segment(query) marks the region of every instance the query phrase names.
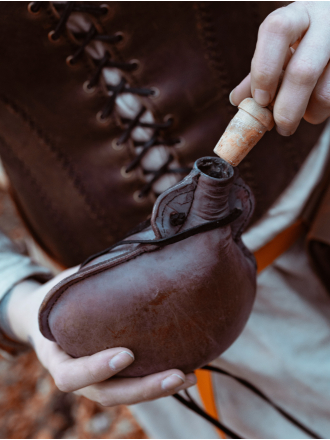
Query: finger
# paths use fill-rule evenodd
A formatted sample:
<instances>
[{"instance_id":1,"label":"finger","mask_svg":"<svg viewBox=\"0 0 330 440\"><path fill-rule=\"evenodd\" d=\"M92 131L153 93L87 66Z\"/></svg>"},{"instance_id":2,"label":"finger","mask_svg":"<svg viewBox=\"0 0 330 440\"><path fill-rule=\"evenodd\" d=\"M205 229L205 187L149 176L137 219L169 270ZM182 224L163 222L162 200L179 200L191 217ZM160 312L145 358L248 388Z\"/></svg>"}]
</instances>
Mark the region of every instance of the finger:
<instances>
[{"instance_id":1,"label":"finger","mask_svg":"<svg viewBox=\"0 0 330 440\"><path fill-rule=\"evenodd\" d=\"M229 96L229 99L232 105L237 106L245 99L252 96L251 93L251 74L248 74L242 81L235 89L233 89Z\"/></svg>"},{"instance_id":2,"label":"finger","mask_svg":"<svg viewBox=\"0 0 330 440\"><path fill-rule=\"evenodd\" d=\"M283 69L280 74L280 77L286 68L290 60L295 52L295 50L294 48L290 46L287 52L284 63L283 68Z\"/></svg>"},{"instance_id":3,"label":"finger","mask_svg":"<svg viewBox=\"0 0 330 440\"><path fill-rule=\"evenodd\" d=\"M307 122L314 124L318 124L324 121L328 117L330 116L330 66L329 62L326 68L319 79L316 86L313 91L305 113L304 118Z\"/></svg>"},{"instance_id":4,"label":"finger","mask_svg":"<svg viewBox=\"0 0 330 440\"><path fill-rule=\"evenodd\" d=\"M242 81L229 95L229 99L232 105L237 106L241 103L244 99L252 96L251 89L251 74L248 74ZM290 47L287 51L283 67L285 69L292 56L294 52L294 50Z\"/></svg>"},{"instance_id":5,"label":"finger","mask_svg":"<svg viewBox=\"0 0 330 440\"><path fill-rule=\"evenodd\" d=\"M164 397L172 395L177 393L180 391L185 390L196 385L197 383L197 379L194 373L188 373L190 374L186 374L186 378L185 383L174 390L170 391L163 395L152 399L149 399L149 401L157 400L160 397Z\"/></svg>"},{"instance_id":6,"label":"finger","mask_svg":"<svg viewBox=\"0 0 330 440\"><path fill-rule=\"evenodd\" d=\"M131 364L134 360L134 356L131 350L122 347L105 350L90 356L83 357L76 359L70 357L54 343L50 351L49 356L50 361L48 367L50 373L53 377L58 388L64 392L70 392L104 381L108 379Z\"/></svg>"},{"instance_id":7,"label":"finger","mask_svg":"<svg viewBox=\"0 0 330 440\"><path fill-rule=\"evenodd\" d=\"M330 55L330 48L327 42L330 38L330 31L325 27L320 26L317 28L310 28L302 40L299 45L287 66L279 93L276 98L274 109L274 117L277 127L277 131L282 135L287 136L294 133L298 126L301 119L304 115L310 98L314 88L326 65L327 65Z\"/></svg>"},{"instance_id":8,"label":"finger","mask_svg":"<svg viewBox=\"0 0 330 440\"><path fill-rule=\"evenodd\" d=\"M179 391L187 389L197 384L197 378L195 374L194 373L190 373L185 375L185 380L184 384L181 385L183 386L180 386L173 391L170 391L169 394L172 395L175 393L179 392Z\"/></svg>"},{"instance_id":9,"label":"finger","mask_svg":"<svg viewBox=\"0 0 330 440\"><path fill-rule=\"evenodd\" d=\"M195 385L197 381L196 377L193 373L185 375L179 370L170 370L163 372L154 374L140 378L113 378L103 383L80 390L78 394L83 395L91 400L96 401L104 406L113 406L121 404L128 405L151 400L170 395L182 389Z\"/></svg>"},{"instance_id":10,"label":"finger","mask_svg":"<svg viewBox=\"0 0 330 440\"><path fill-rule=\"evenodd\" d=\"M267 17L260 27L259 31L257 44L251 67L251 85L252 95L258 104L266 107L274 98L280 74L284 67L289 47L297 41L307 30L309 26L309 17L306 9L297 4L293 4L275 11Z\"/></svg>"}]
</instances>

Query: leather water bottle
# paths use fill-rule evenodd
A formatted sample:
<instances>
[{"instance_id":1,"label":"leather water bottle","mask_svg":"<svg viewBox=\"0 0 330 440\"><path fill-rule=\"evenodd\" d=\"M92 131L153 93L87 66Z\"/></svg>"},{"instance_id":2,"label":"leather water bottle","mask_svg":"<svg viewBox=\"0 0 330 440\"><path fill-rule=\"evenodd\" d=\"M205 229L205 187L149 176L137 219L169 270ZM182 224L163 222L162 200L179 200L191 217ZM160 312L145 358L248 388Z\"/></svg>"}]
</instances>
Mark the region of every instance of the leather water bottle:
<instances>
[{"instance_id":1,"label":"leather water bottle","mask_svg":"<svg viewBox=\"0 0 330 440\"><path fill-rule=\"evenodd\" d=\"M40 329L44 336L57 343L69 354L74 357L86 356L110 348L119 346L131 349L135 356L135 362L118 374L127 377L142 376L176 367L187 373L208 363L225 351L239 336L250 314L254 299L256 286L255 282L256 268L254 258L241 241L241 235L253 212L254 200L250 190L232 167L220 158L206 157L196 161L194 168L185 179L162 194L155 203L150 222L115 246L88 259L78 272L63 280L48 293L40 309Z\"/></svg>"}]
</instances>

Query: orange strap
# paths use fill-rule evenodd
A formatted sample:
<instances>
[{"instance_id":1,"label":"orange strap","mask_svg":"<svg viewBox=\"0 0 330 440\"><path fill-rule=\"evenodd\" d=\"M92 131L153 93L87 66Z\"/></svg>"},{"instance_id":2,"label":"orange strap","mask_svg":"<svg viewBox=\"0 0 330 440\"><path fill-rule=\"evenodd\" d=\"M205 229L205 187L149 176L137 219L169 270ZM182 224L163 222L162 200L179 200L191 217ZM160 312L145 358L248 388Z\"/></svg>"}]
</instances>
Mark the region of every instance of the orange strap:
<instances>
[{"instance_id":1,"label":"orange strap","mask_svg":"<svg viewBox=\"0 0 330 440\"><path fill-rule=\"evenodd\" d=\"M305 227L302 221L298 220L293 224L279 234L272 240L260 249L254 253L257 262L258 272L259 273L272 263L282 254L292 246L304 231Z\"/></svg>"},{"instance_id":2,"label":"orange strap","mask_svg":"<svg viewBox=\"0 0 330 440\"><path fill-rule=\"evenodd\" d=\"M206 412L214 418L219 420L220 418L216 406L213 391L211 371L199 369L195 371L197 379L197 385L201 399L203 403ZM218 428L215 428L221 439L226 439L226 435Z\"/></svg>"},{"instance_id":3,"label":"orange strap","mask_svg":"<svg viewBox=\"0 0 330 440\"><path fill-rule=\"evenodd\" d=\"M263 247L254 253L257 263L258 271L257 269L258 274L279 257L283 253L290 248L304 231L305 227L302 221L298 220L293 224L279 234L272 240ZM220 419L217 409L214 396L212 382L212 376L210 371L206 370L196 370L195 373L197 377L197 387L206 412L215 418ZM225 440L226 436L220 429L215 428L221 438Z\"/></svg>"}]
</instances>

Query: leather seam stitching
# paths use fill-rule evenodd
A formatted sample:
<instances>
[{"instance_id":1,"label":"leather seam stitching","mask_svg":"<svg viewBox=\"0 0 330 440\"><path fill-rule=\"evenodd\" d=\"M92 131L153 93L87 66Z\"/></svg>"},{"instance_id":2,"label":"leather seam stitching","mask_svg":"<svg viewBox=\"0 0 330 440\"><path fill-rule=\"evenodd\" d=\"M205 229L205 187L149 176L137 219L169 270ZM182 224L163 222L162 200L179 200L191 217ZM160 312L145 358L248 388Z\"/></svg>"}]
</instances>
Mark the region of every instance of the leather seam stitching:
<instances>
[{"instance_id":1,"label":"leather seam stitching","mask_svg":"<svg viewBox=\"0 0 330 440\"><path fill-rule=\"evenodd\" d=\"M45 207L47 211L52 217L55 221L54 222L65 239L66 242L71 243L71 236L69 231L62 227L62 224L59 218L57 211L54 207L51 201L47 196L47 195L42 189L42 188L34 177L30 170L26 165L23 160L16 155L13 150L7 143L3 137L0 137L0 139L4 146L6 146L9 153L12 157L17 163L19 168L22 172L27 178L35 189L41 201ZM71 248L74 249L74 247Z\"/></svg>"},{"instance_id":2,"label":"leather seam stitching","mask_svg":"<svg viewBox=\"0 0 330 440\"><path fill-rule=\"evenodd\" d=\"M228 78L228 74L223 60L223 56L216 37L212 15L208 10L208 2L195 2L196 17L197 25L196 27L202 41L207 57L207 63L212 73L215 80L215 86L220 91L227 110L233 117L236 109L232 106L227 98L230 92L230 82Z\"/></svg>"},{"instance_id":3,"label":"leather seam stitching","mask_svg":"<svg viewBox=\"0 0 330 440\"><path fill-rule=\"evenodd\" d=\"M244 189L247 194L248 194L249 198L249 210L248 214L245 219L241 226L235 235L235 240L241 235L246 225L250 218L250 215L252 210L251 195L251 191L246 187L245 186L234 183L234 186Z\"/></svg>"},{"instance_id":4,"label":"leather seam stitching","mask_svg":"<svg viewBox=\"0 0 330 440\"><path fill-rule=\"evenodd\" d=\"M100 226L107 230L106 226L106 219L104 213L101 213L94 203L90 201L88 196L82 183L81 178L74 168L72 162L65 153L62 152L60 148L56 147L44 133L42 129L37 125L28 113L12 100L5 95L1 94L0 99L4 104L9 106L29 127L48 148L55 156L56 159L63 169L74 187L83 199L91 218L97 220Z\"/></svg>"},{"instance_id":5,"label":"leather seam stitching","mask_svg":"<svg viewBox=\"0 0 330 440\"><path fill-rule=\"evenodd\" d=\"M168 202L164 207L161 216L162 220L162 224L163 234L164 232L164 224L163 226L164 219L163 215L165 210L169 203L170 203L177 197L186 194L187 194L192 191L190 190L189 192L189 190L182 193L177 194L170 200ZM192 204L194 199L194 193L193 196L192 202L190 206L190 208L188 212L187 217L188 217L191 207ZM178 229L179 232L182 227L184 225L181 225L181 228ZM195 193L195 191L192 192Z\"/></svg>"}]
</instances>

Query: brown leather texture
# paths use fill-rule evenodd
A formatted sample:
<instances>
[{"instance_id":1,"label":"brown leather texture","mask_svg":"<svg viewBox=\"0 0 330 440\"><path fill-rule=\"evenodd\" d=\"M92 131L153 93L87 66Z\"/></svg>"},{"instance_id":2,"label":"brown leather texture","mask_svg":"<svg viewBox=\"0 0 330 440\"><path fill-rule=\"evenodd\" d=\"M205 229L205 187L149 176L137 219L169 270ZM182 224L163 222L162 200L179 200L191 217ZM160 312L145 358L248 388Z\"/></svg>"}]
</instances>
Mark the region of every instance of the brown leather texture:
<instances>
[{"instance_id":1,"label":"brown leather texture","mask_svg":"<svg viewBox=\"0 0 330 440\"><path fill-rule=\"evenodd\" d=\"M82 39L64 29L58 41L52 41L49 36L61 19L64 10L44 1L38 13L29 12L27 2L1 2L0 7L0 50L2 57L0 73L0 154L10 179L16 204L31 232L46 251L65 266L72 266L115 242L150 214L156 195L152 194L137 203L136 195L145 185L145 170L138 166L132 174L123 176L122 170L136 157L136 148L129 138L121 150L114 143L130 123L119 118L114 110L103 124L95 118L108 100L105 85L100 79L93 93L86 93L82 86L92 78L99 65L83 51L73 66L65 61L81 47ZM171 147L171 153L183 169L178 175L183 179L187 168L199 157L211 154L214 147L236 110L229 104L228 93L248 74L256 42L258 26L268 13L283 3L243 2L108 2L110 12L104 16L86 13L100 35L113 35L122 31L123 42L107 45L112 60L119 63L138 60L138 70L120 73L130 87L159 89L159 96L140 98L146 108L152 112L159 123L163 123L168 115L173 115L173 126L160 134L164 138L179 138L184 141ZM322 126L312 126L303 122L294 137L282 138L273 129L253 150L240 166L241 174L255 193L256 199L255 221L267 210L294 177L322 130ZM106 2L91 2L97 8ZM89 2L73 2L86 7Z\"/></svg>"},{"instance_id":2,"label":"brown leather texture","mask_svg":"<svg viewBox=\"0 0 330 440\"><path fill-rule=\"evenodd\" d=\"M127 377L141 376L177 367L188 373L206 364L218 356L231 345L241 332L250 314L254 299L256 267L254 258L241 241L241 233L253 213L254 201L251 191L231 166L221 159L208 157L197 160L193 171L184 180L161 195L155 204L151 220L151 226L126 239L152 240L171 237L202 224L226 217L239 204L242 215L230 224L191 236L181 241L164 246L160 244L125 244L93 259L85 265L75 274L63 280L48 293L39 311L39 325L44 336L56 342L73 357L87 356L107 348L120 346L129 348L135 353L135 362L120 374Z\"/></svg>"}]
</instances>

